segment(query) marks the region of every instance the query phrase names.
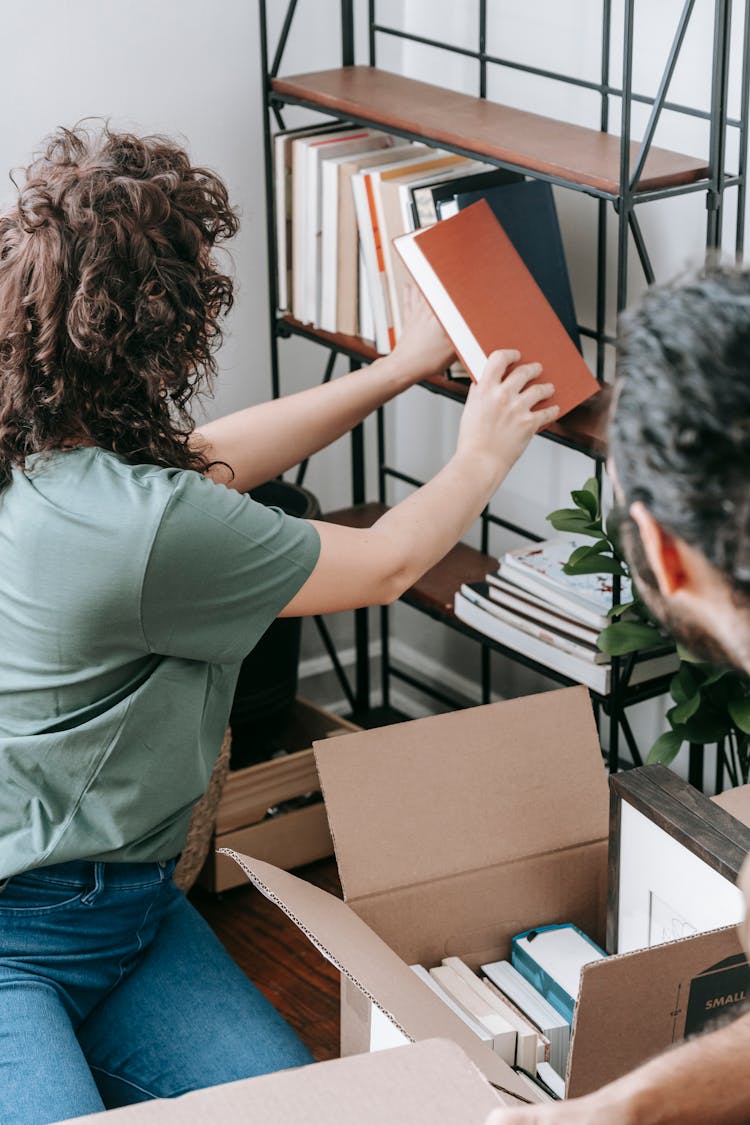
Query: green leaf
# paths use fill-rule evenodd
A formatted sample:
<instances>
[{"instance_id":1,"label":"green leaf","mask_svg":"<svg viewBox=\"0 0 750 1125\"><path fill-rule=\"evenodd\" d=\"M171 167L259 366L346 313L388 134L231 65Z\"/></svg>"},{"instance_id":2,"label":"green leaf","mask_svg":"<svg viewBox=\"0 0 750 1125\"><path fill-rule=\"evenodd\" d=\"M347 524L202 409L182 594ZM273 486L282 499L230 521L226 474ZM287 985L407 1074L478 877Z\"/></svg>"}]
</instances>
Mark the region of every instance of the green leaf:
<instances>
[{"instance_id":1,"label":"green leaf","mask_svg":"<svg viewBox=\"0 0 750 1125\"><path fill-rule=\"evenodd\" d=\"M596 555L596 556L582 559L574 564L569 562L563 566L563 573L570 575L605 574L614 574L626 577L625 572L618 561L608 556Z\"/></svg>"},{"instance_id":2,"label":"green leaf","mask_svg":"<svg viewBox=\"0 0 750 1125\"><path fill-rule=\"evenodd\" d=\"M599 498L599 484L596 477L589 477L583 485L583 490L591 494L595 499L598 506Z\"/></svg>"},{"instance_id":3,"label":"green leaf","mask_svg":"<svg viewBox=\"0 0 750 1125\"><path fill-rule=\"evenodd\" d=\"M675 726L686 723L698 710L701 704L701 696L699 691L696 694L682 702L670 710L669 715L670 722Z\"/></svg>"},{"instance_id":4,"label":"green leaf","mask_svg":"<svg viewBox=\"0 0 750 1125\"><path fill-rule=\"evenodd\" d=\"M580 546L573 551L566 565L575 565L580 561L586 558L600 556L609 549L609 545L605 540L601 540L593 544Z\"/></svg>"},{"instance_id":5,"label":"green leaf","mask_svg":"<svg viewBox=\"0 0 750 1125\"><path fill-rule=\"evenodd\" d=\"M690 653L690 652L683 644L679 643L677 645L677 651L681 661L689 664L700 665L704 661Z\"/></svg>"},{"instance_id":6,"label":"green leaf","mask_svg":"<svg viewBox=\"0 0 750 1125\"><path fill-rule=\"evenodd\" d=\"M599 635L597 643L600 650L610 655L618 656L645 649L653 648L663 643L663 638L656 629L637 623L619 621L606 626Z\"/></svg>"},{"instance_id":7,"label":"green leaf","mask_svg":"<svg viewBox=\"0 0 750 1125\"><path fill-rule=\"evenodd\" d=\"M699 691L699 682L695 674L692 666L688 664L682 664L670 683L670 692L676 704L686 703L691 698Z\"/></svg>"},{"instance_id":8,"label":"green leaf","mask_svg":"<svg viewBox=\"0 0 750 1125\"><path fill-rule=\"evenodd\" d=\"M572 532L603 540L604 535L600 528L591 523L590 517L578 509L561 509L548 514L547 519L556 530Z\"/></svg>"},{"instance_id":9,"label":"green leaf","mask_svg":"<svg viewBox=\"0 0 750 1125\"><path fill-rule=\"evenodd\" d=\"M634 601L630 601L625 603L621 603L610 608L607 613L607 617L614 618L621 616L624 613L633 609L638 604Z\"/></svg>"},{"instance_id":10,"label":"green leaf","mask_svg":"<svg viewBox=\"0 0 750 1125\"><path fill-rule=\"evenodd\" d=\"M750 696L743 699L730 701L727 709L732 721L739 730L750 735Z\"/></svg>"},{"instance_id":11,"label":"green leaf","mask_svg":"<svg viewBox=\"0 0 750 1125\"><path fill-rule=\"evenodd\" d=\"M598 504L597 497L587 490L574 490L571 494L573 500L577 507L587 514L593 520L597 519L598 511Z\"/></svg>"},{"instance_id":12,"label":"green leaf","mask_svg":"<svg viewBox=\"0 0 750 1125\"><path fill-rule=\"evenodd\" d=\"M728 714L720 712L711 707L703 706L682 726L686 740L701 744L711 744L717 742L726 736L731 728Z\"/></svg>"},{"instance_id":13,"label":"green leaf","mask_svg":"<svg viewBox=\"0 0 750 1125\"><path fill-rule=\"evenodd\" d=\"M671 730L660 735L650 749L647 759L648 764L660 763L668 766L677 755L684 740L682 733L676 730Z\"/></svg>"}]
</instances>

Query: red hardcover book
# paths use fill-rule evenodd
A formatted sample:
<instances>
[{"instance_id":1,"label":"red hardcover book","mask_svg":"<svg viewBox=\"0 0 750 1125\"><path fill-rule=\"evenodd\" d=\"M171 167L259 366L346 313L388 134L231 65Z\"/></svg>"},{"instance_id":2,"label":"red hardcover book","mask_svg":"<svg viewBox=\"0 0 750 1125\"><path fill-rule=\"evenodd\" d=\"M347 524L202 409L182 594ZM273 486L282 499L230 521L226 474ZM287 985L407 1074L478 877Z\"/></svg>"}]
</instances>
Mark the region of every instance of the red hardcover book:
<instances>
[{"instance_id":1,"label":"red hardcover book","mask_svg":"<svg viewBox=\"0 0 750 1125\"><path fill-rule=\"evenodd\" d=\"M521 353L522 362L541 362L544 371L537 381L555 383L555 395L542 405L558 404L562 416L599 390L598 383L485 200L480 200L451 218L395 239L393 243L454 345L465 368L475 381L480 378L489 354L499 348L515 348Z\"/></svg>"}]
</instances>

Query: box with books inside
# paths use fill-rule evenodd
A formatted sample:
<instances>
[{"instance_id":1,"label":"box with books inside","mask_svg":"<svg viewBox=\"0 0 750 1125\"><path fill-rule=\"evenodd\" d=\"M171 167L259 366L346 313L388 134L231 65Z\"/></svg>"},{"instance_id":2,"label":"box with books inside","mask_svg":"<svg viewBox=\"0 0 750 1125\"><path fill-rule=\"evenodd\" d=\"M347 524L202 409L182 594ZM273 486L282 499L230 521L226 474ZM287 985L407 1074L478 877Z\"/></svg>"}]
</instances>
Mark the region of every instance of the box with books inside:
<instances>
[{"instance_id":1,"label":"box with books inside","mask_svg":"<svg viewBox=\"0 0 750 1125\"><path fill-rule=\"evenodd\" d=\"M680 999L710 982L710 967L742 956L732 914L723 928L615 955L601 956L574 932L552 942L546 935L575 927L605 950L609 870L608 785L591 704L585 688L576 687L352 734L314 748L334 842L345 903L286 873L242 855L233 855L252 882L283 909L342 973L342 1053L351 1054L436 1035L454 1039L501 1091L538 1102L543 1095L528 1084L541 1076L550 1089L564 1079L566 1096L579 1096L628 1071L693 1030ZM499 996L476 974L492 970ZM532 992L522 967L546 993ZM702 796L693 790L696 809Z\"/></svg>"},{"instance_id":2,"label":"box with books inside","mask_svg":"<svg viewBox=\"0 0 750 1125\"><path fill-rule=\"evenodd\" d=\"M598 635L610 621L608 614L613 604L613 583L610 575L567 575L563 569L572 552L583 544L573 539L559 537L504 552L496 572L487 573L485 582L464 583L455 595L454 612L461 621L500 644L603 695L611 689L611 658L597 647ZM672 674L678 667L679 659L672 645L665 640L664 646L649 652L631 664L628 683L633 686ZM632 598L629 578L621 578L620 604L629 602Z\"/></svg>"}]
</instances>

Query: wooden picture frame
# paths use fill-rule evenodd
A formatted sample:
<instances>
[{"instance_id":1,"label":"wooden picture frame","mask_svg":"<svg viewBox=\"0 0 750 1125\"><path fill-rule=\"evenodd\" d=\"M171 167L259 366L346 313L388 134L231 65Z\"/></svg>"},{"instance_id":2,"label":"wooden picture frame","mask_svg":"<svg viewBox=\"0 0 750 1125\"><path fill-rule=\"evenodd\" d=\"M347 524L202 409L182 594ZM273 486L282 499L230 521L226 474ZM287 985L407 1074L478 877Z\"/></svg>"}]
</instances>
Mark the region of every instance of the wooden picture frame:
<instances>
[{"instance_id":1,"label":"wooden picture frame","mask_svg":"<svg viewBox=\"0 0 750 1125\"><path fill-rule=\"evenodd\" d=\"M607 929L607 951L622 953L739 922L744 914L744 901L735 881L750 849L750 828L663 765L651 765L610 776L610 824Z\"/></svg>"}]
</instances>

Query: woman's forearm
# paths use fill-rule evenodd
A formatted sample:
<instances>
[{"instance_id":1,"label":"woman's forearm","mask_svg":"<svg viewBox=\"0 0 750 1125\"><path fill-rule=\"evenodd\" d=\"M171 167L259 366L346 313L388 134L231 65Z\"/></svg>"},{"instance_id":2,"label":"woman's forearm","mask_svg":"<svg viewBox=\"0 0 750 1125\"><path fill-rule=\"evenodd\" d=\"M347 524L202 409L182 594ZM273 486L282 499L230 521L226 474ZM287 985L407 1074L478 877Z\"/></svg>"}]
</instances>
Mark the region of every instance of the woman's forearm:
<instances>
[{"instance_id":1,"label":"woman's forearm","mask_svg":"<svg viewBox=\"0 0 750 1125\"><path fill-rule=\"evenodd\" d=\"M413 381L395 353L359 370L346 374L331 382L236 412L206 424L195 431L191 441L215 464L208 472L214 479L240 491L246 491L277 476L328 445L349 431L375 410L396 395ZM231 466L232 475L226 470L225 465Z\"/></svg>"}]
</instances>

